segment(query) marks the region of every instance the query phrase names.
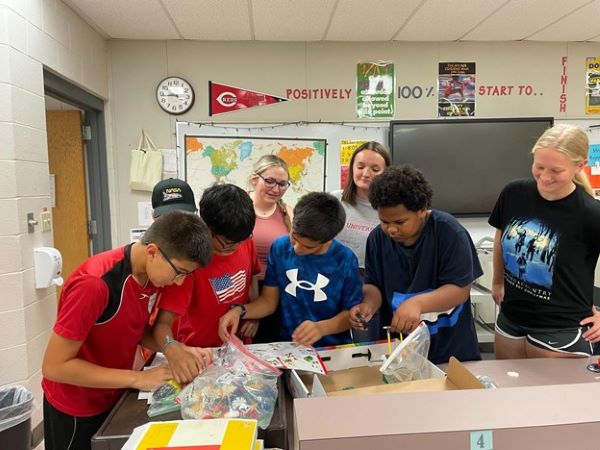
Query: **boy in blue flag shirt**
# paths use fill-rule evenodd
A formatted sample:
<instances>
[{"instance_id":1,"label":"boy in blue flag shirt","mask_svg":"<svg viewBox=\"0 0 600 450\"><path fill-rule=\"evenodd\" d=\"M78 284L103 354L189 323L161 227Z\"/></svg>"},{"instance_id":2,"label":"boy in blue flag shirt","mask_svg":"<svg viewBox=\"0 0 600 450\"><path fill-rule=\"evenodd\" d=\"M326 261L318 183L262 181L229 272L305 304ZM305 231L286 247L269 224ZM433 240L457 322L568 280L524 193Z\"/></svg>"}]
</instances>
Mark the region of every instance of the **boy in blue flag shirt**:
<instances>
[{"instance_id":1,"label":"boy in blue flag shirt","mask_svg":"<svg viewBox=\"0 0 600 450\"><path fill-rule=\"evenodd\" d=\"M306 345L325 346L351 343L349 309L361 301L362 291L357 258L351 250L334 239L344 226L345 214L343 207L335 197L326 193L310 193L301 198L294 210L292 230L289 236L284 236L274 241L269 254L263 289L259 298L247 305L236 305L220 319L219 334L225 341L236 332L240 318L259 319L272 314L281 302L281 315L280 338L285 341L293 341Z\"/></svg>"},{"instance_id":2,"label":"boy in blue flag shirt","mask_svg":"<svg viewBox=\"0 0 600 450\"><path fill-rule=\"evenodd\" d=\"M409 166L395 166L388 168L372 182L369 191L369 202L378 212L380 223L369 235L366 248L364 298L362 303L351 310L352 327L362 329L364 320L368 321L381 305L381 320L383 324L391 324L392 331L412 332L422 319L427 324L431 335L431 343L428 357L434 363L445 363L452 355L463 361L481 359L471 310L470 293L471 283L483 273L471 238L462 225L450 214L430 208L432 193L431 187L421 172Z\"/></svg>"}]
</instances>

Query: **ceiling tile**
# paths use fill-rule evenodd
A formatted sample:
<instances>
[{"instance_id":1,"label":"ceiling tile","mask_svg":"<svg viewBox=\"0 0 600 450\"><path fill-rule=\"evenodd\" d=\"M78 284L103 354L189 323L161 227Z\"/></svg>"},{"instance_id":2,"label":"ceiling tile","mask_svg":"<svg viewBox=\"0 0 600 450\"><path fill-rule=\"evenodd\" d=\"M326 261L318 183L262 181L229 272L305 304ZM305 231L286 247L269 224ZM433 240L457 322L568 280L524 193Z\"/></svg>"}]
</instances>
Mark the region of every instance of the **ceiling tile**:
<instances>
[{"instance_id":1,"label":"ceiling tile","mask_svg":"<svg viewBox=\"0 0 600 450\"><path fill-rule=\"evenodd\" d=\"M325 39L331 41L389 41L393 37L422 0L405 0L401 2L394 0L375 0L367 2L363 0L345 0L339 2Z\"/></svg>"},{"instance_id":2,"label":"ceiling tile","mask_svg":"<svg viewBox=\"0 0 600 450\"><path fill-rule=\"evenodd\" d=\"M594 38L598 39L600 36L600 0L595 0L593 3L585 5L578 10L560 19L555 23L540 31L528 37L527 40L544 41L580 41Z\"/></svg>"},{"instance_id":3,"label":"ceiling tile","mask_svg":"<svg viewBox=\"0 0 600 450\"><path fill-rule=\"evenodd\" d=\"M75 11L102 31L108 36L113 39L179 39L180 37L170 21L159 0L129 0L125 1L119 0L64 0L65 4L72 6Z\"/></svg>"},{"instance_id":4,"label":"ceiling tile","mask_svg":"<svg viewBox=\"0 0 600 450\"><path fill-rule=\"evenodd\" d=\"M485 41L492 40L521 40L535 33L585 4L591 0L512 0L473 30L463 37L462 40L481 40Z\"/></svg>"},{"instance_id":5,"label":"ceiling tile","mask_svg":"<svg viewBox=\"0 0 600 450\"><path fill-rule=\"evenodd\" d=\"M248 40L252 38L247 0L230 0L226 1L220 0L162 0L183 38L187 39L220 41L235 40Z\"/></svg>"},{"instance_id":6,"label":"ceiling tile","mask_svg":"<svg viewBox=\"0 0 600 450\"><path fill-rule=\"evenodd\" d=\"M255 36L256 40L279 41L315 41L322 40L337 0L252 0L252 13L255 29Z\"/></svg>"},{"instance_id":7,"label":"ceiling tile","mask_svg":"<svg viewBox=\"0 0 600 450\"><path fill-rule=\"evenodd\" d=\"M507 0L428 0L422 6L394 38L395 40L412 41L453 41L458 39L467 32L504 4Z\"/></svg>"}]
</instances>

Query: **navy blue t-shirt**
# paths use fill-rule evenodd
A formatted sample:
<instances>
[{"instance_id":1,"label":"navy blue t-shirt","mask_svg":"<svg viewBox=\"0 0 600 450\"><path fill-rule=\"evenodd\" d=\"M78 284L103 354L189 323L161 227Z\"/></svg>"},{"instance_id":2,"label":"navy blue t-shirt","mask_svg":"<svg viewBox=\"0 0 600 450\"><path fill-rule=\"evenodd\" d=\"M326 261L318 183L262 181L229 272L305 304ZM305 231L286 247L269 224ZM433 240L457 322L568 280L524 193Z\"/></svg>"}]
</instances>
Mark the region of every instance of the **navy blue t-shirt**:
<instances>
[{"instance_id":1,"label":"navy blue t-shirt","mask_svg":"<svg viewBox=\"0 0 600 450\"><path fill-rule=\"evenodd\" d=\"M380 225L372 231L367 239L365 266L365 283L377 286L382 294L381 323L385 325L390 324L396 306L405 299L417 294L433 290L447 284L453 284L460 287L468 285L483 274L474 245L467 231L453 216L439 210L431 210L429 217L417 241L411 246L406 246L394 241L383 232ZM426 314L422 317L427 324L431 335L429 358L434 364L448 362L450 355L462 361L481 359L471 309L470 295L464 303L446 312Z\"/></svg>"},{"instance_id":2,"label":"navy blue t-shirt","mask_svg":"<svg viewBox=\"0 0 600 450\"><path fill-rule=\"evenodd\" d=\"M334 239L325 254L317 254L298 256L293 249L289 236L285 235L275 240L271 247L267 262L264 285L278 287L281 311L281 325L280 332L282 340L290 340L295 329L306 320L316 322L329 319L361 302L362 298L362 286L359 275L357 258L350 249ZM325 336L314 344L315 347L347 344L352 342L349 330L338 334Z\"/></svg>"}]
</instances>

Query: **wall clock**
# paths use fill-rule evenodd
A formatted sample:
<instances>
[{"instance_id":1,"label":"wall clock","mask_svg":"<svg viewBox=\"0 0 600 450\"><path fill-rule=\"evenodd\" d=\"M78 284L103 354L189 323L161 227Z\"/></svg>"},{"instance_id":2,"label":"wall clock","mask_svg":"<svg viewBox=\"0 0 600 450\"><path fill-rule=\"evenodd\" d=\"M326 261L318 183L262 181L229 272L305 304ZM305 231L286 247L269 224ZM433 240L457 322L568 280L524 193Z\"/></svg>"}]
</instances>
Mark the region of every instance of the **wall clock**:
<instances>
[{"instance_id":1,"label":"wall clock","mask_svg":"<svg viewBox=\"0 0 600 450\"><path fill-rule=\"evenodd\" d=\"M190 84L181 77L172 76L164 79L158 84L156 91L156 98L159 105L165 112L176 115L185 113L192 107L195 97L194 91Z\"/></svg>"}]
</instances>

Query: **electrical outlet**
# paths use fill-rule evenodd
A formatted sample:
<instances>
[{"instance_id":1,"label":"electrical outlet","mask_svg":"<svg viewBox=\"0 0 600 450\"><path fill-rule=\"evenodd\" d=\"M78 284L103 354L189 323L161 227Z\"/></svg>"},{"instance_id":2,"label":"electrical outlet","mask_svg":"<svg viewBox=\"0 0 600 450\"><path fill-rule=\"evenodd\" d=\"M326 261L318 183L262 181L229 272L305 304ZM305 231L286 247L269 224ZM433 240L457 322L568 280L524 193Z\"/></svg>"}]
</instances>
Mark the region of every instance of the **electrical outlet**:
<instances>
[{"instance_id":1,"label":"electrical outlet","mask_svg":"<svg viewBox=\"0 0 600 450\"><path fill-rule=\"evenodd\" d=\"M52 216L50 211L43 211L40 213L41 231L44 232L48 232L52 231Z\"/></svg>"}]
</instances>

